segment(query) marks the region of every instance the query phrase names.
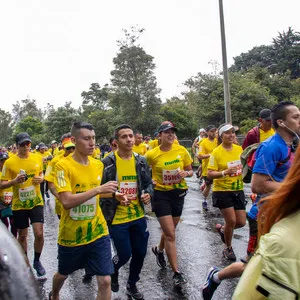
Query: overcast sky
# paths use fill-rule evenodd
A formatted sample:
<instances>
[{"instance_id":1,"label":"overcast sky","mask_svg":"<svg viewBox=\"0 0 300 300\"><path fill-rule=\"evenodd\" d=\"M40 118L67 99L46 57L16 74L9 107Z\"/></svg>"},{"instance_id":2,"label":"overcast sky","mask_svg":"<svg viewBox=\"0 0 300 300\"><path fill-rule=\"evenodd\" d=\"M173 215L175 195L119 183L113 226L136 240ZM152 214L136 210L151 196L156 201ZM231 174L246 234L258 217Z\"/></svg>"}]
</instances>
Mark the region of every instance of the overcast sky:
<instances>
[{"instance_id":1,"label":"overcast sky","mask_svg":"<svg viewBox=\"0 0 300 300\"><path fill-rule=\"evenodd\" d=\"M162 89L161 100L180 94L184 88L182 84L185 80L199 72L208 73L213 71L211 61L217 61L222 66L219 12L219 0L153 0L149 1L139 0L34 0L2 0L0 6L0 30L1 36L0 59L0 84L1 108L8 111L12 110L12 103L27 98L36 99L40 108L44 108L49 101L56 107L63 105L67 101L71 101L74 107L80 106L82 101L80 93L89 89L91 83L99 82L101 86L110 82L110 72L114 67L112 61L118 50L116 40L123 38L122 29L135 25L146 29L139 42L146 52L154 57L158 87ZM300 31L300 0L294 0L223 0L227 45L228 65L233 64L233 58L259 45L269 45L279 32L286 31L291 25L296 31Z\"/></svg>"}]
</instances>

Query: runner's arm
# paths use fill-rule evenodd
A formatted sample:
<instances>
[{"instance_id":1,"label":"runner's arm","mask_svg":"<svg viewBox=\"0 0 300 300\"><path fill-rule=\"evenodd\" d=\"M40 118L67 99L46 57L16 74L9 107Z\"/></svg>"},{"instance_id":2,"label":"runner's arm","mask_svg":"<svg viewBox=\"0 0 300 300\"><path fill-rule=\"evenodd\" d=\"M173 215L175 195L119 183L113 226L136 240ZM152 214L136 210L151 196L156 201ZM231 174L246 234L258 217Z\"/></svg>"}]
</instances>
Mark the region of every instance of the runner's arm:
<instances>
[{"instance_id":1,"label":"runner's arm","mask_svg":"<svg viewBox=\"0 0 300 300\"><path fill-rule=\"evenodd\" d=\"M279 185L280 187L280 182L277 182L271 179L270 176L260 173L253 173L252 176L251 185L252 191L253 193L262 194L268 194L273 192L278 189Z\"/></svg>"},{"instance_id":2,"label":"runner's arm","mask_svg":"<svg viewBox=\"0 0 300 300\"><path fill-rule=\"evenodd\" d=\"M0 189L5 189L11 187L16 184L24 182L26 178L26 174L19 174L12 180L1 180L0 183Z\"/></svg>"},{"instance_id":3,"label":"runner's arm","mask_svg":"<svg viewBox=\"0 0 300 300\"><path fill-rule=\"evenodd\" d=\"M115 195L112 195L117 191L118 183L115 181L109 181L109 182L82 193L75 194L71 194L73 193L69 191L63 192L59 192L58 194L58 198L62 204L65 210L70 209L71 209L85 202L99 194L101 194L102 197L111 198Z\"/></svg>"}]
</instances>

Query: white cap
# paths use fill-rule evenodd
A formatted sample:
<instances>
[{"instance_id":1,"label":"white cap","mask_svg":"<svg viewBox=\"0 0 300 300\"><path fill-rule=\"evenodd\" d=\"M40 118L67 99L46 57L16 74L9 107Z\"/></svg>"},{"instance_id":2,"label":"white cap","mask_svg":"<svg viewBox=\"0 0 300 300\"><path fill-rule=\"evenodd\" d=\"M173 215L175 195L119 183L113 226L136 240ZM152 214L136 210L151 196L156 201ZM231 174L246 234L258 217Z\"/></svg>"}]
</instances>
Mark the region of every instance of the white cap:
<instances>
[{"instance_id":1,"label":"white cap","mask_svg":"<svg viewBox=\"0 0 300 300\"><path fill-rule=\"evenodd\" d=\"M207 131L203 128L201 128L200 130L199 128L199 133L201 132L205 132Z\"/></svg>"}]
</instances>

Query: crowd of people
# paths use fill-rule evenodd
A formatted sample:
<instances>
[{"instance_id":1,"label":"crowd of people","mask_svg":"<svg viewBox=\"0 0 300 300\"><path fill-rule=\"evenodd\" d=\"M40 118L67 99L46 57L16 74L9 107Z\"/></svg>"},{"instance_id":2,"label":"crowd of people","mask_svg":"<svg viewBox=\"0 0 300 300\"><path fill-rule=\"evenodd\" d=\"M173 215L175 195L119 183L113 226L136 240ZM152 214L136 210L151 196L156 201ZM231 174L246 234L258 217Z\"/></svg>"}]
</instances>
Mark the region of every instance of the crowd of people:
<instances>
[{"instance_id":1,"label":"crowd of people","mask_svg":"<svg viewBox=\"0 0 300 300\"><path fill-rule=\"evenodd\" d=\"M55 198L55 211L59 219L58 246L58 268L54 275L49 299L57 300L61 289L68 276L80 268L85 270L83 282L90 282L94 275L98 285L97 299L111 299L111 291L119 292L119 269L129 262L129 271L126 289L127 296L132 299L145 299L137 285L148 248L149 233L145 216L145 206L150 203L162 230L161 239L151 249L159 267L165 269L168 262L173 272L173 284L179 288L188 281L177 264L176 231L183 209L188 186L185 177L193 177L192 158L187 149L179 144L176 134L178 130L172 122L166 121L160 125L153 140L125 124L116 127L113 138L96 148L94 127L90 124L78 121L73 123L71 131L61 137L60 150L56 140L52 141L49 148L42 142L33 150L31 137L26 133L19 133L16 137L16 143L7 151L2 147L0 154L0 203L1 219L18 240L26 255L28 229L31 223L34 236L33 266L39 280L46 279L46 271L40 259L44 243L44 218L43 207L51 192ZM224 224L216 224L216 229L224 245L222 255L229 261L236 261L236 256L232 247L233 230L245 226L247 219L249 226L249 239L246 258L241 262L235 262L221 270L216 265L210 268L201 288L203 299L211 299L222 280L242 276L234 295L234 299L262 299L282 293L285 300L300 295L299 274L300 267L299 223L300 202L298 198L300 149L296 152L294 140L300 137L300 111L294 103L284 100L272 108L260 111L258 120L259 125L249 131L241 147L236 138L237 127L227 123L200 129L192 147L193 154L199 158L200 166L196 173L199 178L204 199L202 203L203 213L208 211L208 197L212 187L212 205L219 209L224 219ZM259 144L256 150L251 184L253 204L250 211L246 214L246 201L244 193L243 168L240 157L244 150L255 143ZM111 246L115 250L112 258Z\"/></svg>"}]
</instances>

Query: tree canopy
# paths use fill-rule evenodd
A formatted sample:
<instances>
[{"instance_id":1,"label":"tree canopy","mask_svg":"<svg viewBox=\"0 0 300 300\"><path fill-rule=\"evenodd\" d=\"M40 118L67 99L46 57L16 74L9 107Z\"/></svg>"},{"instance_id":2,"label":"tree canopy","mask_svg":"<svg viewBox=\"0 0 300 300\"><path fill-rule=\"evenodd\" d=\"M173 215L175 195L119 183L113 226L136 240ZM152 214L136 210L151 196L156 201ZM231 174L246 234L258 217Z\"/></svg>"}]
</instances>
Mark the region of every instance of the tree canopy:
<instances>
[{"instance_id":1,"label":"tree canopy","mask_svg":"<svg viewBox=\"0 0 300 300\"><path fill-rule=\"evenodd\" d=\"M132 27L128 30L124 30L124 38L117 41L118 51L113 59L113 68L110 81L102 86L97 82L91 83L87 90L81 92L82 102L81 108L74 108L71 102L67 102L61 106L56 108L51 104L47 104L46 108L42 109L37 106L37 101L28 97L13 104L12 114L0 109L0 121L1 127L0 144L12 144L17 133L25 131L32 135L34 144L41 142L49 143L53 139L59 140L62 135L70 131L71 124L76 120L80 120L91 123L95 128L97 142L101 143L104 138L108 139L113 133L116 126L126 122L135 130L141 131L146 135L153 135L162 121L169 120L173 122L179 130L178 138L194 138L200 127L205 127L210 124L218 125L224 122L224 98L222 73L215 68L213 73L207 74L200 72L186 79L181 95L172 97L162 103L155 73L154 57L146 52L142 46L138 44L139 38L144 33L144 29ZM300 33L289 27L286 32L279 33L272 41L270 45L256 46L234 58L234 63L229 70L229 75L233 124L240 127L242 133L246 133L256 122L259 111L263 108L270 108L276 103L283 100L291 100L300 106Z\"/></svg>"}]
</instances>

